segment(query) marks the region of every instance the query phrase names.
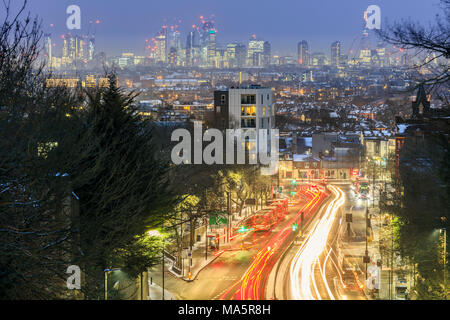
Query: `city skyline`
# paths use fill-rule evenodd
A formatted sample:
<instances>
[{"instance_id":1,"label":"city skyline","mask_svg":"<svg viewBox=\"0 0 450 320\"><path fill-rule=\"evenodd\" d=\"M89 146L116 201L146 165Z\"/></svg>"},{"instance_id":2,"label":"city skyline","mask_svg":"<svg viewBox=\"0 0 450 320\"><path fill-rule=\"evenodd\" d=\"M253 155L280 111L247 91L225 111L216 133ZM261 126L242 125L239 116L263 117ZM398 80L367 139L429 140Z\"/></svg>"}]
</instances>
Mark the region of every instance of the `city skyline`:
<instances>
[{"instance_id":1,"label":"city skyline","mask_svg":"<svg viewBox=\"0 0 450 320\"><path fill-rule=\"evenodd\" d=\"M162 3L141 3L127 7L122 3L116 3L105 11L105 1L99 1L92 3L82 0L76 2L67 0L62 1L46 0L42 1L30 0L28 10L41 17L44 32L51 33L57 47L57 51L61 50L61 35L70 31L66 27L66 8L70 5L75 4L81 7L81 30L73 30L75 35L89 32L92 20L101 22L96 26L96 45L99 50L114 55L130 51L139 54L143 53L145 40L154 37L163 25L179 25L183 47L188 33L192 30L192 26L200 23L200 16L208 17L213 16L217 31L217 43L224 45L231 42L240 42L246 44L253 34L271 43L273 55L296 55L298 41L307 40L310 47L310 52L324 52L329 55L331 42L340 41L342 46L341 53L346 53L354 41L360 37L364 26L363 13L369 5L375 4L381 7L382 23L404 19L431 21L439 9L437 1L427 4L427 12L422 11L423 1L398 1L394 4L385 0L373 1L360 1L350 0L351 4L344 7L332 1L323 1L316 3L303 1L299 2L286 0L275 3L266 3L258 8L253 3L243 4L237 1L229 1L225 4L217 2L213 3L201 0L186 8L180 0L167 5ZM245 12L250 12L255 19L249 19ZM274 10L281 7L292 8L289 10ZM277 20L278 24L266 23ZM303 11L312 13L302 15ZM137 5L142 9L134 10ZM282 13L284 17L278 17Z\"/></svg>"},{"instance_id":2,"label":"city skyline","mask_svg":"<svg viewBox=\"0 0 450 320\"><path fill-rule=\"evenodd\" d=\"M449 300L448 233L450 226L450 0L337 0L221 1L172 1L2 0L0 16L0 300L134 300L147 301L152 318L161 307L163 317L207 318L216 319L232 316L278 316L283 311L304 316L303 304L290 304L292 309L278 306L280 300ZM172 300L169 306L154 304L154 300ZM346 303L347 312L359 313Z\"/></svg>"}]
</instances>

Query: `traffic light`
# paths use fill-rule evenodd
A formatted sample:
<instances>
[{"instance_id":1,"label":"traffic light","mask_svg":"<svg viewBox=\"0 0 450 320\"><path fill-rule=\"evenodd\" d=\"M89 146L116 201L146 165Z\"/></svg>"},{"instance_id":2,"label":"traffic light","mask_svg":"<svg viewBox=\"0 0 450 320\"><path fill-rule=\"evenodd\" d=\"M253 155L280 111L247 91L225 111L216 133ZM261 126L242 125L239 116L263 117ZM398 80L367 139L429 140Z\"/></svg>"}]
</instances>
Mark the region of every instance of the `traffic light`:
<instances>
[{"instance_id":1,"label":"traffic light","mask_svg":"<svg viewBox=\"0 0 450 320\"><path fill-rule=\"evenodd\" d=\"M292 230L295 232L296 231L298 226L297 223L293 223L292 226Z\"/></svg>"}]
</instances>

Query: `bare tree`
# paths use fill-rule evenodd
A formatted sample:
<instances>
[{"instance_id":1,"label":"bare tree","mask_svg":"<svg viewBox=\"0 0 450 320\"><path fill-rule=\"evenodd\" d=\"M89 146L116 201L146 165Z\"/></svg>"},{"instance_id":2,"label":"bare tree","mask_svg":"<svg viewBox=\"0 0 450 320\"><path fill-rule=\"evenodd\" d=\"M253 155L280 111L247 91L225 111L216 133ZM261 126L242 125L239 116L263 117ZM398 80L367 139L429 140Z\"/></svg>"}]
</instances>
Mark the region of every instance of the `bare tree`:
<instances>
[{"instance_id":1,"label":"bare tree","mask_svg":"<svg viewBox=\"0 0 450 320\"><path fill-rule=\"evenodd\" d=\"M442 14L436 16L434 23L426 27L422 24L409 20L404 20L390 24L381 30L377 31L379 37L384 41L403 49L411 49L416 51L416 56L422 59L421 63L415 65L415 69L419 70L426 68L430 74L428 74L418 80L418 84L424 84L430 86L430 90L439 94L441 99L448 103L448 92L450 76L450 67L448 60L450 57L450 0L441 0L440 5L442 9Z\"/></svg>"}]
</instances>

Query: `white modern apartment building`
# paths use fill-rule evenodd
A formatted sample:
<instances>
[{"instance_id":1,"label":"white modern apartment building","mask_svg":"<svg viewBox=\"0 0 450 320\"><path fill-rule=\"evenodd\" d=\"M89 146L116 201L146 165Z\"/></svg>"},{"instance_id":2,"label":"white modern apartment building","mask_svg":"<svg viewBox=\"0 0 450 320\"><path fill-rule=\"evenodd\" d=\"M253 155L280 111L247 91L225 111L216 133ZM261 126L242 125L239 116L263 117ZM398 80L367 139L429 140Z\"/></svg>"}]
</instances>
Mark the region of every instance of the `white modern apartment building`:
<instances>
[{"instance_id":1,"label":"white modern apartment building","mask_svg":"<svg viewBox=\"0 0 450 320\"><path fill-rule=\"evenodd\" d=\"M246 147L252 149L255 147L254 143L256 143L256 150L260 150L259 135L262 129L267 130L267 149L270 153L271 140L270 129L275 129L275 113L273 99L272 89L255 85L243 87L232 87L227 90L215 91L214 96L214 101L215 127L222 130L229 129L243 129L242 134L249 134L253 132L255 136L254 138L250 137L244 140L248 142Z\"/></svg>"}]
</instances>

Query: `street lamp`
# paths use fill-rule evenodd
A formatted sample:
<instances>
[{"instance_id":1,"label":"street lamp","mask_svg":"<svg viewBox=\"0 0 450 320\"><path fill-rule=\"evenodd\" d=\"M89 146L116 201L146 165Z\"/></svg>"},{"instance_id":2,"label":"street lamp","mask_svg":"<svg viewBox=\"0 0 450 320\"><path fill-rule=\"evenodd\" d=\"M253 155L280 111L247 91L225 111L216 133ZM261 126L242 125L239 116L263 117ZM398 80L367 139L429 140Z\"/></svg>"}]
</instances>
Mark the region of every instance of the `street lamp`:
<instances>
[{"instance_id":1,"label":"street lamp","mask_svg":"<svg viewBox=\"0 0 450 320\"><path fill-rule=\"evenodd\" d=\"M365 254L363 260L363 261L365 264L365 275L366 285L367 287L368 271L368 264L370 261L370 259L368 251L368 210L369 210L368 207L369 205L367 200L366 207L366 211L365 220L366 225L365 230Z\"/></svg>"},{"instance_id":2,"label":"street lamp","mask_svg":"<svg viewBox=\"0 0 450 320\"><path fill-rule=\"evenodd\" d=\"M105 291L104 296L106 301L108 297L107 290L108 278L108 274L115 271L120 271L120 268L114 268L112 269L106 269L104 270L105 278Z\"/></svg>"},{"instance_id":3,"label":"street lamp","mask_svg":"<svg viewBox=\"0 0 450 320\"><path fill-rule=\"evenodd\" d=\"M162 300L165 300L165 294L164 289L165 283L164 266L165 254L164 250L165 244L165 235L161 233L157 230L151 230L146 232L150 236L154 237L158 237L162 239L163 240L162 251Z\"/></svg>"}]
</instances>

